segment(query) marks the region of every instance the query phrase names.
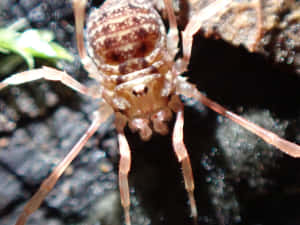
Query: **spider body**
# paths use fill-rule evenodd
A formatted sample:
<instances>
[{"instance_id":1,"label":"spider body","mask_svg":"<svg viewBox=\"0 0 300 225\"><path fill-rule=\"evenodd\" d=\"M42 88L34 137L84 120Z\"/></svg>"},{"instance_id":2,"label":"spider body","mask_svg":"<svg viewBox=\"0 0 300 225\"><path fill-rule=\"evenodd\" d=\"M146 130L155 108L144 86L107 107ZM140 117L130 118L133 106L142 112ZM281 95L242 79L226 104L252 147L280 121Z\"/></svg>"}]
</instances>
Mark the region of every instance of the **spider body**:
<instances>
[{"instance_id":1,"label":"spider body","mask_svg":"<svg viewBox=\"0 0 300 225\"><path fill-rule=\"evenodd\" d=\"M174 87L170 73L172 66L172 59L169 55L167 49L166 34L165 27L161 18L156 10L148 4L146 6L132 2L123 1L116 7L108 7L108 2L91 13L87 22L87 30L88 52L100 73L103 87L103 96L108 103L113 107L114 111L122 114L122 118L127 120L132 131L140 131L140 135L143 140L149 140L153 130L161 134L165 134L169 131L165 123L172 118L170 102L174 93Z\"/></svg>"}]
</instances>

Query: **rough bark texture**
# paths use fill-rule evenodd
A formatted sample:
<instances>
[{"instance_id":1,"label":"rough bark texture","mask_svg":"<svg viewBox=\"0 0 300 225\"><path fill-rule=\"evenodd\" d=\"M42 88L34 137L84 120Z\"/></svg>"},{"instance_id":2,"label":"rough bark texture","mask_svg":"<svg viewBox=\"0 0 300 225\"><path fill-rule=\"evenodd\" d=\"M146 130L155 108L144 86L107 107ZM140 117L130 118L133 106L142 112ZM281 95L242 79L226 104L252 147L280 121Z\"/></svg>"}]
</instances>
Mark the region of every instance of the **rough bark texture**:
<instances>
[{"instance_id":1,"label":"rough bark texture","mask_svg":"<svg viewBox=\"0 0 300 225\"><path fill-rule=\"evenodd\" d=\"M204 35L220 38L233 45L237 46L241 45L251 52L259 53L275 63L280 64L295 71L299 76L300 70L300 56L299 52L300 46L300 2L293 0L233 0L229 6L218 12L214 17L210 18L203 24L202 31ZM193 17L214 0L196 0L187 5L189 9L188 19Z\"/></svg>"},{"instance_id":2,"label":"rough bark texture","mask_svg":"<svg viewBox=\"0 0 300 225\"><path fill-rule=\"evenodd\" d=\"M263 4L264 18L271 18L270 10L281 21L275 23L270 19L264 22L265 31L254 52L259 54L250 53L246 50L253 39L255 17L248 28L241 32L235 28L234 8L244 1L234 1L232 8L226 10L216 22L220 26L208 21L203 30L216 26L210 35L218 35L221 40L206 39L199 32L194 41L192 59L186 76L211 98L234 111L294 142L300 143L300 91L300 81L297 71L299 64L296 59L299 52L299 34L298 3L288 0L280 10L274 1L265 0ZM199 215L199 225L247 224L251 225L258 224L295 225L300 223L299 211L300 159L294 159L281 153L245 130L189 99L185 99L185 142L190 154L195 180L196 188L195 192ZM84 131L90 122L91 112L97 108L98 104L74 93L62 85L43 81L6 89L0 93L0 225L12 225L24 205L53 167L68 151ZM28 220L28 225L47 224L55 225L70 224L123 224L122 213L118 198L117 175L118 152L115 132L112 123L108 123L91 139L83 152L74 162L38 211ZM146 224L192 224L181 172L172 148L170 135L164 137L156 135L147 143L141 141L138 136L127 131L127 135L133 153L133 163L130 175L130 184L132 188L132 223L137 225ZM69 1L8 0L0 2L0 20L3 26L21 17L27 17L32 27L53 29L57 40L76 55L72 8ZM71 64L61 62L59 66L85 84L93 84L81 67L78 58ZM178 6L181 18L186 20L192 15L209 1L193 1L193 4L182 1ZM283 62L288 61L287 56L278 64L280 53L295 56L289 66ZM243 16L254 16L253 9L238 11ZM93 1L88 7L97 6L100 2ZM286 40L295 40L292 46ZM245 48L233 47L242 44ZM181 26L186 23L180 18ZM174 120L169 126L172 130ZM16 68L15 72L23 68ZM279 4L284 1L275 1ZM234 34L230 34L230 28Z\"/></svg>"}]
</instances>

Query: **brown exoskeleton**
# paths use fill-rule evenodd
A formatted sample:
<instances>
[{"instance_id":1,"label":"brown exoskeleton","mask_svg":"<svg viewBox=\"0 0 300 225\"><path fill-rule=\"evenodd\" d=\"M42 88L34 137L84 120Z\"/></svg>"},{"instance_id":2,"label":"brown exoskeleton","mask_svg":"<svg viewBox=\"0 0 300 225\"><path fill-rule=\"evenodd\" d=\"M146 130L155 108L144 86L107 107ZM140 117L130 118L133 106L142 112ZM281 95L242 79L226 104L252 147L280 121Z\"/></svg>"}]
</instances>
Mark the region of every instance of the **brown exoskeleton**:
<instances>
[{"instance_id":1,"label":"brown exoskeleton","mask_svg":"<svg viewBox=\"0 0 300 225\"><path fill-rule=\"evenodd\" d=\"M58 164L50 175L42 184L40 188L26 205L16 224L24 225L29 216L38 208L44 199L54 186L59 178L81 150L90 137L94 134L101 124L105 121L114 113L120 151L119 178L119 183L122 205L124 209L126 225L131 225L129 212L130 202L128 178L131 162L130 149L124 134L124 128L128 125L132 131L138 131L140 136L144 140L150 139L153 131L165 135L168 131L167 123L176 112L176 120L173 133L173 145L175 153L182 166L185 185L189 198L192 216L196 224L197 218L197 210L194 195L194 181L189 157L183 141L183 106L178 96L183 95L194 98L220 114L234 121L276 147L290 156L300 157L300 146L285 140L229 111L200 93L197 88L180 75L186 70L190 59L191 49L194 34L200 29L203 22L230 4L231 0L225 0L215 1L202 10L192 18L182 33L183 51L183 57L174 62L179 38L177 26L171 0L164 0L165 7L168 17L170 27L167 34L161 18L155 9L155 4L146 0L108 0L100 8L93 11L88 20L87 25L88 55L84 45L83 32L86 0L73 0L75 14L77 43L81 60L90 77L94 79L100 84L97 92L82 85L64 72L49 67L45 67L16 74L6 79L0 83L0 89L10 85L20 84L43 78L47 80L59 81L71 88L90 97L103 99L101 106L94 114L93 122L88 129L66 157Z\"/></svg>"}]
</instances>

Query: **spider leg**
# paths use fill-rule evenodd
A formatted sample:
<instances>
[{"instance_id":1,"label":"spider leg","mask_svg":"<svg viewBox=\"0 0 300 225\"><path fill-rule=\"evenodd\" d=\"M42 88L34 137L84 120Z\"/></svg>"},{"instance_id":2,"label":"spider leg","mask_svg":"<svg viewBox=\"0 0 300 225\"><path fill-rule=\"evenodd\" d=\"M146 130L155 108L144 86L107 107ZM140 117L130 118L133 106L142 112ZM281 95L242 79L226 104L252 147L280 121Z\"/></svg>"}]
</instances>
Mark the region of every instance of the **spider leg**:
<instances>
[{"instance_id":1,"label":"spider leg","mask_svg":"<svg viewBox=\"0 0 300 225\"><path fill-rule=\"evenodd\" d=\"M53 188L56 183L60 177L66 169L74 159L80 152L91 136L96 132L100 125L108 119L111 114L111 109L107 105L103 105L100 110L95 112L94 116L95 116L92 123L88 129L63 160L55 167L53 171L46 180L44 180L39 189L27 203L24 208L22 214L18 218L16 225L25 225L27 218L38 209L42 202L48 194Z\"/></svg>"},{"instance_id":2,"label":"spider leg","mask_svg":"<svg viewBox=\"0 0 300 225\"><path fill-rule=\"evenodd\" d=\"M171 0L164 0L164 2L166 9L168 17L169 23L169 30L167 36L167 46L169 51L172 58L172 59L175 58L176 55L178 51L178 47L179 37L177 24L175 15L173 7L172 2Z\"/></svg>"},{"instance_id":3,"label":"spider leg","mask_svg":"<svg viewBox=\"0 0 300 225\"><path fill-rule=\"evenodd\" d=\"M44 67L27 71L22 72L12 75L1 82L0 83L0 90L10 85L17 85L30 82L41 79L49 80L54 81L58 81L69 87L74 90L84 95L86 95L92 97L98 97L96 93L94 93L88 89L88 88L77 81L68 74L65 72L52 68L44 66Z\"/></svg>"},{"instance_id":4,"label":"spider leg","mask_svg":"<svg viewBox=\"0 0 300 225\"><path fill-rule=\"evenodd\" d=\"M121 203L123 207L125 216L125 224L127 225L131 225L130 216L130 197L128 181L128 174L130 170L131 164L131 155L130 148L127 141L123 131L118 133L118 137L120 152L119 173L119 185L120 191Z\"/></svg>"},{"instance_id":5,"label":"spider leg","mask_svg":"<svg viewBox=\"0 0 300 225\"><path fill-rule=\"evenodd\" d=\"M177 61L175 66L177 75L179 75L186 71L190 60L193 40L193 36L199 31L203 23L207 20L214 17L218 16L219 13L228 9L231 3L234 4L233 0L218 0L220 1L215 1L204 8L200 10L200 12L194 15L190 18L189 22L186 27L182 33L183 58L178 60ZM256 22L257 31L254 38L253 44L249 48L250 51L255 51L260 40L263 34L263 20L262 5L261 0L257 0L253 3L236 3L237 10L244 10L245 8L254 7L256 11L257 17L257 24Z\"/></svg>"},{"instance_id":6,"label":"spider leg","mask_svg":"<svg viewBox=\"0 0 300 225\"><path fill-rule=\"evenodd\" d=\"M199 101L214 111L230 119L261 138L268 143L274 146L283 152L293 157L300 157L300 145L290 142L280 137L274 133L263 128L255 124L232 112L228 110L222 106L208 98L197 90L196 86L191 84L181 77L178 77L177 86L177 93L189 97L193 98Z\"/></svg>"},{"instance_id":7,"label":"spider leg","mask_svg":"<svg viewBox=\"0 0 300 225\"><path fill-rule=\"evenodd\" d=\"M196 14L190 18L189 22L186 26L184 30L181 34L182 34L183 58L177 60L175 64L175 68L176 75L179 75L186 71L190 60L192 48L193 41L193 37L200 29L202 25L207 19L211 18L216 15L225 8L233 1L231 0L217 0L210 4L199 12L200 13Z\"/></svg>"},{"instance_id":8,"label":"spider leg","mask_svg":"<svg viewBox=\"0 0 300 225\"><path fill-rule=\"evenodd\" d=\"M185 184L185 188L188 193L189 200L190 202L191 214L194 220L194 224L197 224L197 208L194 195L194 180L191 165L189 156L183 140L183 126L184 122L183 113L183 107L181 103L181 106L177 114L176 120L174 128L172 140L173 142L173 147L179 162L181 163L183 174Z\"/></svg>"},{"instance_id":9,"label":"spider leg","mask_svg":"<svg viewBox=\"0 0 300 225\"><path fill-rule=\"evenodd\" d=\"M87 54L87 51L85 47L84 40L84 32L83 27L84 29L85 12L85 8L87 0L73 0L73 4L75 20L76 34L77 46L80 58L83 65L85 69L89 72L90 76L96 79L100 79L100 76L96 76L100 73L99 72L94 64L90 58Z\"/></svg>"}]
</instances>

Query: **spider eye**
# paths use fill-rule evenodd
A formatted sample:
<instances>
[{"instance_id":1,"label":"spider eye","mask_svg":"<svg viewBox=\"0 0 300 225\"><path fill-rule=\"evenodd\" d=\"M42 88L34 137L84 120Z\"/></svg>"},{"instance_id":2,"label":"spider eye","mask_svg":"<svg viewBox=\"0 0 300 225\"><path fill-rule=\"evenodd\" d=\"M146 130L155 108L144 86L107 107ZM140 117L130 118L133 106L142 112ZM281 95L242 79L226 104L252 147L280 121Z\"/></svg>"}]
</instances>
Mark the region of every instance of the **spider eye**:
<instances>
[{"instance_id":1,"label":"spider eye","mask_svg":"<svg viewBox=\"0 0 300 225\"><path fill-rule=\"evenodd\" d=\"M137 86L132 90L132 94L136 96L137 97L146 95L148 92L148 87L144 85L139 85Z\"/></svg>"}]
</instances>

